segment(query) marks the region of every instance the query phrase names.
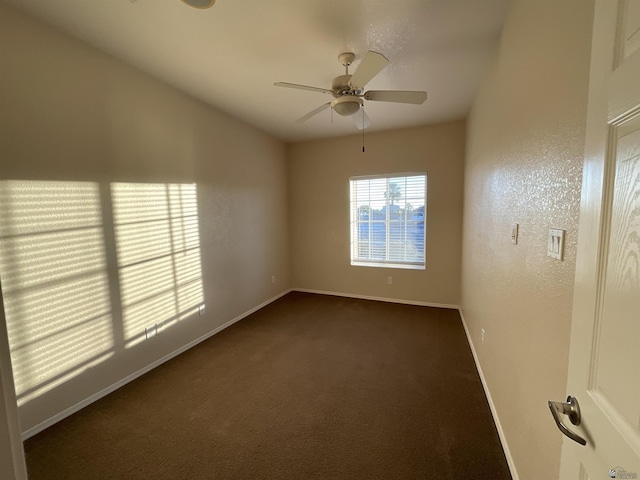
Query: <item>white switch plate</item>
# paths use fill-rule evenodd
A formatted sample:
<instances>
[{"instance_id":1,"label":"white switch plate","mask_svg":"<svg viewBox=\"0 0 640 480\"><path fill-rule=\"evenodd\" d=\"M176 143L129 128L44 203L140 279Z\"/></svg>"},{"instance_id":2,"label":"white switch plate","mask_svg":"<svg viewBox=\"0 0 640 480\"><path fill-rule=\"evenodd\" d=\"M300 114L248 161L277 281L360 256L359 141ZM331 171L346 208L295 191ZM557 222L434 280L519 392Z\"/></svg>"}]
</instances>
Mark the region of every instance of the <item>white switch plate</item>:
<instances>
[{"instance_id":1,"label":"white switch plate","mask_svg":"<svg viewBox=\"0 0 640 480\"><path fill-rule=\"evenodd\" d=\"M199 315L204 315L205 313L205 304L201 304L199 307Z\"/></svg>"},{"instance_id":2,"label":"white switch plate","mask_svg":"<svg viewBox=\"0 0 640 480\"><path fill-rule=\"evenodd\" d=\"M390 276L388 277L387 278L387 284L392 284L393 282L393 280L391 276Z\"/></svg>"},{"instance_id":3,"label":"white switch plate","mask_svg":"<svg viewBox=\"0 0 640 480\"><path fill-rule=\"evenodd\" d=\"M519 224L517 223L513 223L512 226L511 237L512 243L517 245L518 241Z\"/></svg>"},{"instance_id":4,"label":"white switch plate","mask_svg":"<svg viewBox=\"0 0 640 480\"><path fill-rule=\"evenodd\" d=\"M549 229L548 245L547 254L549 257L554 258L559 260L563 260L564 241L565 231L560 229Z\"/></svg>"}]
</instances>

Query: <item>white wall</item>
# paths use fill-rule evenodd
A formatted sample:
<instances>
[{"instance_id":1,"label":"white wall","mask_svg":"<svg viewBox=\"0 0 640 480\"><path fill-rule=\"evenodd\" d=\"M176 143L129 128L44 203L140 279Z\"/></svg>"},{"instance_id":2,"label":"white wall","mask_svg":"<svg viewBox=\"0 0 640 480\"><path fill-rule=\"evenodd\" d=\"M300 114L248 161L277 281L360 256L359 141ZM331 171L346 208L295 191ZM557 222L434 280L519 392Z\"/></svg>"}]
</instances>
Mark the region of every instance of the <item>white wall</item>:
<instances>
[{"instance_id":1,"label":"white wall","mask_svg":"<svg viewBox=\"0 0 640 480\"><path fill-rule=\"evenodd\" d=\"M205 315L192 314L150 340L126 348L117 335L106 359L70 380L24 403L19 409L23 429L27 431L158 360L290 288L285 145L247 125L209 107L9 7L0 6L0 67L3 76L0 85L0 180L17 182L34 181L89 182L107 193L112 182L197 184L202 296L207 309ZM122 286L118 278L115 247L110 244L113 234L107 218L103 227L109 288L111 296L113 331L121 331L122 306L116 294ZM23 314L19 322L47 322L46 304L39 318ZM14 320L7 312L8 324Z\"/></svg>"},{"instance_id":2,"label":"white wall","mask_svg":"<svg viewBox=\"0 0 640 480\"><path fill-rule=\"evenodd\" d=\"M462 272L462 310L503 431L512 460L521 479L552 479L558 477L562 435L555 426L547 406L547 400L563 400L566 390L567 370L585 128L593 5L591 1L516 0L505 25L498 58L476 97L468 122L465 176ZM548 228L566 229L565 259L558 261L546 256ZM511 243L511 226L514 222L521 224L518 246Z\"/></svg>"}]
</instances>

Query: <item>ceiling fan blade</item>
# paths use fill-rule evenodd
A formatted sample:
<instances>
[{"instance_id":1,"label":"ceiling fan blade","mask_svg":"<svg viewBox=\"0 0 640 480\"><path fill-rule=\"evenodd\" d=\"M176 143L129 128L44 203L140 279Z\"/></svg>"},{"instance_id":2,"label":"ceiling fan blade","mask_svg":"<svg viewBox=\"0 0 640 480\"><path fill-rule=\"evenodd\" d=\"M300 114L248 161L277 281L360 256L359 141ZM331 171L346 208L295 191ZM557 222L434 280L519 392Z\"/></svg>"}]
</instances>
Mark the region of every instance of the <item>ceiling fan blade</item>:
<instances>
[{"instance_id":1,"label":"ceiling fan blade","mask_svg":"<svg viewBox=\"0 0 640 480\"><path fill-rule=\"evenodd\" d=\"M365 129L371 126L371 121L363 108L359 109L361 110L352 115L351 117L359 130Z\"/></svg>"},{"instance_id":2,"label":"ceiling fan blade","mask_svg":"<svg viewBox=\"0 0 640 480\"><path fill-rule=\"evenodd\" d=\"M314 91L322 93L332 94L334 93L330 90L322 88L309 86L290 83L284 82L278 82L274 83L274 87L275 86L291 88Z\"/></svg>"},{"instance_id":3,"label":"ceiling fan blade","mask_svg":"<svg viewBox=\"0 0 640 480\"><path fill-rule=\"evenodd\" d=\"M331 102L327 102L313 110L297 120L296 119L296 123L301 123L309 119L314 116L323 111L330 106Z\"/></svg>"},{"instance_id":4,"label":"ceiling fan blade","mask_svg":"<svg viewBox=\"0 0 640 480\"><path fill-rule=\"evenodd\" d=\"M381 54L373 51L368 51L365 55L360 64L352 76L349 82L350 86L357 89L361 89L385 67L389 63L388 59Z\"/></svg>"},{"instance_id":5,"label":"ceiling fan blade","mask_svg":"<svg viewBox=\"0 0 640 480\"><path fill-rule=\"evenodd\" d=\"M421 91L410 91L388 90L373 90L365 92L364 97L366 100L402 103L415 104L422 104L427 98L427 92Z\"/></svg>"}]
</instances>

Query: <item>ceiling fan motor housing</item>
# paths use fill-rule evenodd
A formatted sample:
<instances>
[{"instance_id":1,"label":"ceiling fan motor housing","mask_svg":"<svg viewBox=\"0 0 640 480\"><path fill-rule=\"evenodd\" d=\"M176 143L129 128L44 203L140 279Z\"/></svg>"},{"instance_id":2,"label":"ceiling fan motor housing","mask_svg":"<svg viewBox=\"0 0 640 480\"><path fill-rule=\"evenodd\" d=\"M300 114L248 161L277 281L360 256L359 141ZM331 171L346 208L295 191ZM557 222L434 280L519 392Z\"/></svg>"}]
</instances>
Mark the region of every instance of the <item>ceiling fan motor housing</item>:
<instances>
[{"instance_id":1,"label":"ceiling fan motor housing","mask_svg":"<svg viewBox=\"0 0 640 480\"><path fill-rule=\"evenodd\" d=\"M351 74L346 74L334 78L332 81L331 88L335 97L338 97L344 95L358 95L362 94L362 89L358 90L349 85L349 82L352 76Z\"/></svg>"},{"instance_id":2,"label":"ceiling fan motor housing","mask_svg":"<svg viewBox=\"0 0 640 480\"><path fill-rule=\"evenodd\" d=\"M331 89L336 97L349 93L351 89L348 83L352 75L341 75L336 77L332 80Z\"/></svg>"}]
</instances>

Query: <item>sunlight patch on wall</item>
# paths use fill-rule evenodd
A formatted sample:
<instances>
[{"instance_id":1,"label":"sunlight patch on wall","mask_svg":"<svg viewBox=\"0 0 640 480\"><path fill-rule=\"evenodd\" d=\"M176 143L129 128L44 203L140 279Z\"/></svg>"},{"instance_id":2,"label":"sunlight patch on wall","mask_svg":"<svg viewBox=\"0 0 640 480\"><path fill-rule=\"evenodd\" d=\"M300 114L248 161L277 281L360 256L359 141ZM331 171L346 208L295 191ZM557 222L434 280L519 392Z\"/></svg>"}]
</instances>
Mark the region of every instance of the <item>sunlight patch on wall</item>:
<instances>
[{"instance_id":1,"label":"sunlight patch on wall","mask_svg":"<svg viewBox=\"0 0 640 480\"><path fill-rule=\"evenodd\" d=\"M103 361L111 355L114 343L99 186L94 182L1 181L0 186L0 277L2 282L8 333L18 401L21 405Z\"/></svg>"},{"instance_id":2,"label":"sunlight patch on wall","mask_svg":"<svg viewBox=\"0 0 640 480\"><path fill-rule=\"evenodd\" d=\"M122 308L123 326L126 347L130 347L145 339L145 328L157 324L160 330L196 312L203 301L203 296L196 184L152 184L112 183L111 190Z\"/></svg>"}]
</instances>

